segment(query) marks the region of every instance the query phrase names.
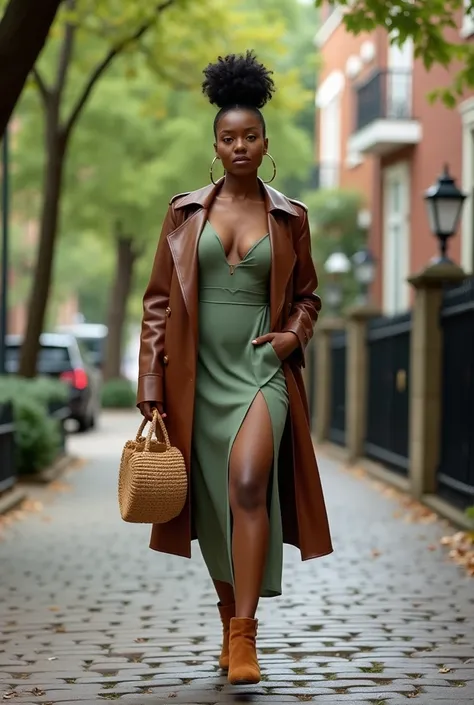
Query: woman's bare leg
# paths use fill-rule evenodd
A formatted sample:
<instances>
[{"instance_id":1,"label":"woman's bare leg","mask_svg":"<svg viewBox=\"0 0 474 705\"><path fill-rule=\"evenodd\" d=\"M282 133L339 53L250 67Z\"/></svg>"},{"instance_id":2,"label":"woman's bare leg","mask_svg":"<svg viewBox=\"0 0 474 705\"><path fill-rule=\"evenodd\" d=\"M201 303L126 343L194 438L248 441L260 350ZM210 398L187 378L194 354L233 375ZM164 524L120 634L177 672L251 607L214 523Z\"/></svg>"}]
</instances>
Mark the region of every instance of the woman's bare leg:
<instances>
[{"instance_id":1,"label":"woman's bare leg","mask_svg":"<svg viewBox=\"0 0 474 705\"><path fill-rule=\"evenodd\" d=\"M234 570L236 617L245 618L254 618L258 604L268 548L270 526L267 507L267 489L273 462L273 434L270 416L263 394L259 392L253 402L236 437L231 453L229 473L229 493L233 522L232 550Z\"/></svg>"},{"instance_id":2,"label":"woman's bare leg","mask_svg":"<svg viewBox=\"0 0 474 705\"><path fill-rule=\"evenodd\" d=\"M221 605L224 606L233 604L235 601L234 590L232 585L223 581L213 580L214 585Z\"/></svg>"}]
</instances>

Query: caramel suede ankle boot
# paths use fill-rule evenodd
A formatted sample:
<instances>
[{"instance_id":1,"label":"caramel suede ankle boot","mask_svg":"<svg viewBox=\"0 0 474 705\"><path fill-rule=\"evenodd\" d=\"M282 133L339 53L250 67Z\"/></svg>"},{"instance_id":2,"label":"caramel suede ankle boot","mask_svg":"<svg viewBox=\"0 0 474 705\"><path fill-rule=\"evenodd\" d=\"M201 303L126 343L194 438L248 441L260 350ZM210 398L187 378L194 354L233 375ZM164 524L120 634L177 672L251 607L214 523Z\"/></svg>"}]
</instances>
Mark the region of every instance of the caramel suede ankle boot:
<instances>
[{"instance_id":1,"label":"caramel suede ankle boot","mask_svg":"<svg viewBox=\"0 0 474 705\"><path fill-rule=\"evenodd\" d=\"M221 669L228 670L229 666L229 643L230 621L235 615L235 604L233 603L229 605L222 605L218 602L218 606L223 628L223 640L221 654L219 660L219 665Z\"/></svg>"},{"instance_id":2,"label":"caramel suede ankle boot","mask_svg":"<svg viewBox=\"0 0 474 705\"><path fill-rule=\"evenodd\" d=\"M228 680L233 685L247 685L259 683L261 675L256 652L256 638L258 622L256 619L246 618L237 618L233 617L230 623L229 656L229 665Z\"/></svg>"}]
</instances>

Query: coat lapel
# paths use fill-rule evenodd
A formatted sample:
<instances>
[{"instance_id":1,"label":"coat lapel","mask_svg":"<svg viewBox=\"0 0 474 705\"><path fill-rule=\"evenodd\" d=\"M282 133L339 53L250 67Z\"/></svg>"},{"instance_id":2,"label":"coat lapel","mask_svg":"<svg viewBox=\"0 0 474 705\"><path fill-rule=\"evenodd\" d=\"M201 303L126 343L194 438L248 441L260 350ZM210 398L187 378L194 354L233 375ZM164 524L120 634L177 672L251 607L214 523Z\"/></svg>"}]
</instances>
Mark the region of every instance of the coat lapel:
<instances>
[{"instance_id":1,"label":"coat lapel","mask_svg":"<svg viewBox=\"0 0 474 705\"><path fill-rule=\"evenodd\" d=\"M296 257L292 243L290 226L285 222L278 221L273 212L269 212L268 216L268 220L272 254L272 259L270 289L270 323L271 331L274 331L285 300L285 294L287 285L296 261Z\"/></svg>"},{"instance_id":2,"label":"coat lapel","mask_svg":"<svg viewBox=\"0 0 474 705\"><path fill-rule=\"evenodd\" d=\"M207 210L200 209L188 218L175 230L168 235L168 241L177 273L179 283L186 308L190 319L193 336L196 346L198 339L198 257L197 252L199 239L207 218Z\"/></svg>"}]
</instances>

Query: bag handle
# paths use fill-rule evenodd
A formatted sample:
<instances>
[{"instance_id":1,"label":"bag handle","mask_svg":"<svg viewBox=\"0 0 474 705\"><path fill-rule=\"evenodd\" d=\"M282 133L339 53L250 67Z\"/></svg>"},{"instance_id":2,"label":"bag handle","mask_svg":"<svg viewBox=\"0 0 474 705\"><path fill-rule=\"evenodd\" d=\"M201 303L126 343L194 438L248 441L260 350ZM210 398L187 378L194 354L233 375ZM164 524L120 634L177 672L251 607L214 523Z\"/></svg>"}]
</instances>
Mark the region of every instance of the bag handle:
<instances>
[{"instance_id":1,"label":"bag handle","mask_svg":"<svg viewBox=\"0 0 474 705\"><path fill-rule=\"evenodd\" d=\"M136 438L136 442L139 442L144 430L147 423L147 419L145 418L143 418L137 433Z\"/></svg>"},{"instance_id":2,"label":"bag handle","mask_svg":"<svg viewBox=\"0 0 474 705\"><path fill-rule=\"evenodd\" d=\"M158 438L156 433L157 427L157 421L158 421L163 438L166 445L167 450L170 450L171 446L168 434L165 425L161 416L156 408L153 411L153 420L147 435L145 445L145 451L149 452L151 441L154 434ZM146 426L146 420L145 423Z\"/></svg>"}]
</instances>

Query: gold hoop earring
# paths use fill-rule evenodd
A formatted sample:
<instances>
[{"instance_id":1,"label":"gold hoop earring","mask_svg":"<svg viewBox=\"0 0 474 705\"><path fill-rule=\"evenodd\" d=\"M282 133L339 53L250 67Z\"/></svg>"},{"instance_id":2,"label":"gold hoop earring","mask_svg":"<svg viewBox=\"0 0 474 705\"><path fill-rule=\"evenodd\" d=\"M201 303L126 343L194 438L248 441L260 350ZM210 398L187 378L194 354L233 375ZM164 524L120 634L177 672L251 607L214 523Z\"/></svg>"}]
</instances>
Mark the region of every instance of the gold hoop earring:
<instances>
[{"instance_id":1,"label":"gold hoop earring","mask_svg":"<svg viewBox=\"0 0 474 705\"><path fill-rule=\"evenodd\" d=\"M263 181L263 183L268 184L272 182L275 178L277 173L277 169L275 161L273 157L267 152L264 156L268 156L271 161L273 166L273 172L272 177L268 180L267 181Z\"/></svg>"},{"instance_id":2,"label":"gold hoop earring","mask_svg":"<svg viewBox=\"0 0 474 705\"><path fill-rule=\"evenodd\" d=\"M215 156L211 164L210 171L209 169L210 178L211 182L215 185L217 185L217 183L214 179L213 174L213 168L216 162L217 161L221 159L217 156ZM226 173L226 172L224 169L224 177Z\"/></svg>"}]
</instances>

